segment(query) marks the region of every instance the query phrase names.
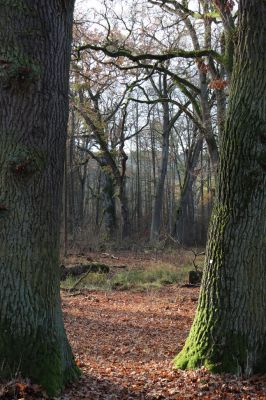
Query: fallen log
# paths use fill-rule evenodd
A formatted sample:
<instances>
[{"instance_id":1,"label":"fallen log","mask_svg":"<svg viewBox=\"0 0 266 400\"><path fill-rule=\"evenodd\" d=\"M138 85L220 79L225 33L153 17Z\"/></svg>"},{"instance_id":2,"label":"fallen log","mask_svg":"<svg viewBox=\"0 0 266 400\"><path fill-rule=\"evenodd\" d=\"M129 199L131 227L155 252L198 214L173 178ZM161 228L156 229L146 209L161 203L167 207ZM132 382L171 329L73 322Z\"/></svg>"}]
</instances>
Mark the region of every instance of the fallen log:
<instances>
[{"instance_id":1,"label":"fallen log","mask_svg":"<svg viewBox=\"0 0 266 400\"><path fill-rule=\"evenodd\" d=\"M68 276L77 276L81 275L85 273L92 273L90 272L99 273L109 273L111 268L107 265L102 263L93 262L91 263L85 264L71 265L67 266L63 265L60 266L60 274L61 280L65 280Z\"/></svg>"}]
</instances>

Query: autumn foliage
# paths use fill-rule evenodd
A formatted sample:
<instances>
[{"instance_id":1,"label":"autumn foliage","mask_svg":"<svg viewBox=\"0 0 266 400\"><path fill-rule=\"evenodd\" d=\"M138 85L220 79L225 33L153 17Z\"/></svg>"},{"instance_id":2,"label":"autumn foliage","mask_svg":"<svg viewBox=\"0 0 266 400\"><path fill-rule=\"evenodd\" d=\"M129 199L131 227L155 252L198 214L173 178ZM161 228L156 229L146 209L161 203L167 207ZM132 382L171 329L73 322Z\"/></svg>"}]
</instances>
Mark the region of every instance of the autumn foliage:
<instances>
[{"instance_id":1,"label":"autumn foliage","mask_svg":"<svg viewBox=\"0 0 266 400\"><path fill-rule=\"evenodd\" d=\"M228 85L228 81L227 80L219 79L215 79L211 81L208 86L211 89L222 90Z\"/></svg>"}]
</instances>

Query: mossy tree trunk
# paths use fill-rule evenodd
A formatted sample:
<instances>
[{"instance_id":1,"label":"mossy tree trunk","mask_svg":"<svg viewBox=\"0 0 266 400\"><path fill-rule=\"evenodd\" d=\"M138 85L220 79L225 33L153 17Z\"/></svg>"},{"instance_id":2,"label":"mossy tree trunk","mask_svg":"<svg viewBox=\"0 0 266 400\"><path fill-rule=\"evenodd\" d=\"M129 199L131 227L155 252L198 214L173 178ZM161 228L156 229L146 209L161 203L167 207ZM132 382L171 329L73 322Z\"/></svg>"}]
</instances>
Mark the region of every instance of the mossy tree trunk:
<instances>
[{"instance_id":1,"label":"mossy tree trunk","mask_svg":"<svg viewBox=\"0 0 266 400\"><path fill-rule=\"evenodd\" d=\"M9 1L5 0L1 2L0 21L0 201L0 379L8 379L18 372L40 384L52 395L60 391L66 383L76 378L78 373L64 329L60 303L59 282L59 234L66 134L68 111L68 81L74 0L19 0Z\"/></svg>"},{"instance_id":2,"label":"mossy tree trunk","mask_svg":"<svg viewBox=\"0 0 266 400\"><path fill-rule=\"evenodd\" d=\"M221 156L217 195L210 228L204 274L197 313L187 341L182 351L174 360L176 368L194 368L203 365L214 371L225 371L248 374L259 372L266 372L266 302L265 289L266 285L265 254L266 214L266 77L265 73L266 57L266 2L258 0L240 0L238 37L226 125L221 144Z\"/></svg>"}]
</instances>

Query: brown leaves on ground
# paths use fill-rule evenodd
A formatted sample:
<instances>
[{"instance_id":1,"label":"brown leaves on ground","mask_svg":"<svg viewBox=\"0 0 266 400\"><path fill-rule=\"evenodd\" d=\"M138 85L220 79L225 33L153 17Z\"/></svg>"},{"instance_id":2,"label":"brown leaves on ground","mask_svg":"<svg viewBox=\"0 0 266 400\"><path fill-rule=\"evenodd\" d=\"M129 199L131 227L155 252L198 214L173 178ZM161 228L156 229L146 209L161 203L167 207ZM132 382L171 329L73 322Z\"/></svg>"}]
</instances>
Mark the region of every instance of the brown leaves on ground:
<instances>
[{"instance_id":1,"label":"brown leaves on ground","mask_svg":"<svg viewBox=\"0 0 266 400\"><path fill-rule=\"evenodd\" d=\"M11 381L5 384L0 385L0 400L27 400L44 399L48 399L42 387L36 384L32 384L28 381L18 377L18 378Z\"/></svg>"},{"instance_id":2,"label":"brown leaves on ground","mask_svg":"<svg viewBox=\"0 0 266 400\"><path fill-rule=\"evenodd\" d=\"M155 291L139 292L84 292L75 296L69 296L63 293L63 307L67 332L78 363L83 372L83 377L78 383L65 392L61 400L83 399L92 400L126 400L137 399L142 400L169 399L266 399L266 377L254 377L248 380L242 379L229 375L213 375L204 369L196 371L173 371L171 361L183 345L193 319L198 295L198 289L179 288L172 286Z\"/></svg>"},{"instance_id":3,"label":"brown leaves on ground","mask_svg":"<svg viewBox=\"0 0 266 400\"><path fill-rule=\"evenodd\" d=\"M266 377L254 377L248 380L242 379L229 375L214 375L203 369L196 371L173 371L172 360L182 347L191 325L194 315L198 297L198 288L182 288L175 286L166 286L161 289L138 292L134 291L84 291L72 294L62 293L64 317L67 333L78 364L83 373L81 380L69 388L57 400L166 400L199 399L219 400L244 399L255 400L266 399ZM73 264L95 261L107 263L111 265L126 265L130 268L148 268L151 264L162 263L177 265L191 264L191 254L182 252L175 254L156 254L149 252L144 254L131 254L123 253L114 255L106 253L74 256L70 256L62 263ZM0 385L0 400L24 399L22 400L45 399L40 387L21 380L15 380L6 385Z\"/></svg>"}]
</instances>

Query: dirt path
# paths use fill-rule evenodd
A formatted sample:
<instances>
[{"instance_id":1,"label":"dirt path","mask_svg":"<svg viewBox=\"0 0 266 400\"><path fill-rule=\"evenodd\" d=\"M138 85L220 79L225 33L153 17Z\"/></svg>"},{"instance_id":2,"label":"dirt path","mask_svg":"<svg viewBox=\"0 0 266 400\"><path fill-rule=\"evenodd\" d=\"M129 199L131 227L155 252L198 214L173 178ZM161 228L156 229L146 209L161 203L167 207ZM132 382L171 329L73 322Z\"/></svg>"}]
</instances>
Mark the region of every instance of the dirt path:
<instances>
[{"instance_id":1,"label":"dirt path","mask_svg":"<svg viewBox=\"0 0 266 400\"><path fill-rule=\"evenodd\" d=\"M123 292L89 292L74 296L69 296L63 293L63 308L68 335L79 365L83 372L83 376L80 382L66 392L60 399L116 400L145 399L149 400L162 399L266 399L266 377L256 377L248 381L240 380L230 376L219 377L211 375L206 370L184 372L172 370L171 360L181 348L187 335L194 315L198 294L198 289L191 289L168 286L160 290L140 293L131 291Z\"/></svg>"}]
</instances>

